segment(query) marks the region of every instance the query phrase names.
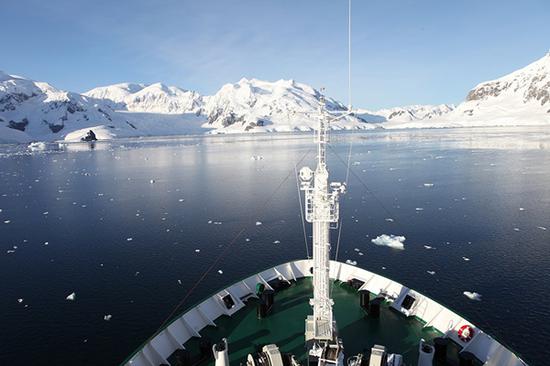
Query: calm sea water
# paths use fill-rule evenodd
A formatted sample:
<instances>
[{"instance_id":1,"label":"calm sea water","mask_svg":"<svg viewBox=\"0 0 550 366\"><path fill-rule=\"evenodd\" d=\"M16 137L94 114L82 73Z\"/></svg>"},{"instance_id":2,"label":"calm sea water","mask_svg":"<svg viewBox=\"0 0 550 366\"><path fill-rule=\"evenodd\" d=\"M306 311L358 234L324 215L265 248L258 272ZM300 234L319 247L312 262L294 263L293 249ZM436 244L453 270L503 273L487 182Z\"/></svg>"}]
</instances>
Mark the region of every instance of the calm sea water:
<instances>
[{"instance_id":1,"label":"calm sea water","mask_svg":"<svg viewBox=\"0 0 550 366\"><path fill-rule=\"evenodd\" d=\"M272 265L306 256L294 171L295 163L314 165L314 152L309 134L247 137L217 137L131 140L96 144L94 149L82 144L67 146L48 145L45 152L29 153L24 147L0 146L0 365L114 365L121 362L157 328L224 249L231 247L182 307L192 305L215 290ZM344 133L334 135L328 157L332 180L344 180L349 149L352 142L349 190L340 204L343 221L339 260L356 260L358 265L391 278L424 293L461 314L520 354L530 365L546 365L550 353L550 132L539 128L477 129ZM404 251L372 245L371 239L381 234L406 236ZM482 302L468 300L461 292L472 291L482 294ZM75 301L65 300L74 291ZM230 244L244 227L244 234Z\"/></svg>"}]
</instances>

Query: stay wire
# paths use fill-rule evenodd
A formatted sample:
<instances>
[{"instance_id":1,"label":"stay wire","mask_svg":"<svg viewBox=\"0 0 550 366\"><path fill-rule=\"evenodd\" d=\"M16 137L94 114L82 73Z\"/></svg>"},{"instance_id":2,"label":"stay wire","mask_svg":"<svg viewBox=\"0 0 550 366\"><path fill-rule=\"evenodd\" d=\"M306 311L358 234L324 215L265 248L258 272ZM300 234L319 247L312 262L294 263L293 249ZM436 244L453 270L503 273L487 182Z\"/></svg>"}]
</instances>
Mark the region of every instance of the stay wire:
<instances>
[{"instance_id":1,"label":"stay wire","mask_svg":"<svg viewBox=\"0 0 550 366\"><path fill-rule=\"evenodd\" d=\"M380 206L387 216L393 220L400 228L400 230L404 231L403 226L397 218L397 216L392 213L374 193L354 170L350 166L350 172L364 188L366 192L372 196ZM345 165L346 163L330 144L328 144L329 147L334 154L341 163Z\"/></svg>"},{"instance_id":2,"label":"stay wire","mask_svg":"<svg viewBox=\"0 0 550 366\"><path fill-rule=\"evenodd\" d=\"M168 316L161 324L153 336L148 341L158 334L172 317L181 307L199 285L220 261L231 247L241 236L247 230L247 224L241 228L241 229L229 243L220 253L215 259L213 263L209 266L197 281L193 285L179 303L175 307ZM291 169L286 176L279 184L272 193L258 210L256 217L262 214L271 202L279 190L289 178L293 172ZM311 151L313 149L309 149L300 159L295 165L295 166L301 163Z\"/></svg>"},{"instance_id":3,"label":"stay wire","mask_svg":"<svg viewBox=\"0 0 550 366\"><path fill-rule=\"evenodd\" d=\"M307 258L309 259L311 258L309 252L309 244L308 244L306 228L304 216L304 210L305 210L302 203L301 192L300 193L299 179L297 169L297 165L295 165L295 171L297 190L300 206L301 221L302 225L304 240L305 245L306 249Z\"/></svg>"}]
</instances>

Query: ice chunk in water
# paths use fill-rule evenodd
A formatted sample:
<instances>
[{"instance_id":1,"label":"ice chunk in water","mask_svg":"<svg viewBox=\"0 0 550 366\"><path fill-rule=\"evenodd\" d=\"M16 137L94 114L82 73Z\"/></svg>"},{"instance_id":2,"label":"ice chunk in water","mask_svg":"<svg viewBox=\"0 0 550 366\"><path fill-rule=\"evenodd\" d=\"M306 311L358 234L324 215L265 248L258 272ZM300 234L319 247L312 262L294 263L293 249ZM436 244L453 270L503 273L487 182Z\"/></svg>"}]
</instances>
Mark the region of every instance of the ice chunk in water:
<instances>
[{"instance_id":1,"label":"ice chunk in water","mask_svg":"<svg viewBox=\"0 0 550 366\"><path fill-rule=\"evenodd\" d=\"M108 314L104 316L104 320L106 321L110 321L112 317L112 315L110 314Z\"/></svg>"},{"instance_id":2,"label":"ice chunk in water","mask_svg":"<svg viewBox=\"0 0 550 366\"><path fill-rule=\"evenodd\" d=\"M385 246L396 249L404 250L404 242L406 238L403 236L399 236L383 234L371 240L372 243L379 246Z\"/></svg>"},{"instance_id":3,"label":"ice chunk in water","mask_svg":"<svg viewBox=\"0 0 550 366\"><path fill-rule=\"evenodd\" d=\"M481 300L482 295L476 292L464 291L463 294L471 300L477 301L481 301Z\"/></svg>"},{"instance_id":4,"label":"ice chunk in water","mask_svg":"<svg viewBox=\"0 0 550 366\"><path fill-rule=\"evenodd\" d=\"M73 292L65 298L67 299L65 300L74 301L76 298L76 294L77 293Z\"/></svg>"},{"instance_id":5,"label":"ice chunk in water","mask_svg":"<svg viewBox=\"0 0 550 366\"><path fill-rule=\"evenodd\" d=\"M356 266L357 264L357 262L349 259L345 261L347 262L345 263Z\"/></svg>"}]
</instances>

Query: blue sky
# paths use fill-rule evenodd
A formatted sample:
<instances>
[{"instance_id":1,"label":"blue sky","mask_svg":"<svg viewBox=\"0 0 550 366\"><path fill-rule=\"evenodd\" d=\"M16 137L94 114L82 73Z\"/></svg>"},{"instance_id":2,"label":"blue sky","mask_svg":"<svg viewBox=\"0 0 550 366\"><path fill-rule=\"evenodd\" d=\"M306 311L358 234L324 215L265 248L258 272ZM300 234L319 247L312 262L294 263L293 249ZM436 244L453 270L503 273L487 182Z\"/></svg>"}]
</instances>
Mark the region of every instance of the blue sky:
<instances>
[{"instance_id":1,"label":"blue sky","mask_svg":"<svg viewBox=\"0 0 550 366\"><path fill-rule=\"evenodd\" d=\"M49 82L59 88L81 92L96 86L128 81L150 83L159 81L211 95L227 82L236 82L242 77L254 77L267 80L292 79L328 89L326 93L347 103L347 0L110 0L3 0L1 6L3 33L0 55L0 70ZM479 82L499 77L542 57L550 48L550 0L353 0L353 104L367 109L419 103L457 103Z\"/></svg>"}]
</instances>

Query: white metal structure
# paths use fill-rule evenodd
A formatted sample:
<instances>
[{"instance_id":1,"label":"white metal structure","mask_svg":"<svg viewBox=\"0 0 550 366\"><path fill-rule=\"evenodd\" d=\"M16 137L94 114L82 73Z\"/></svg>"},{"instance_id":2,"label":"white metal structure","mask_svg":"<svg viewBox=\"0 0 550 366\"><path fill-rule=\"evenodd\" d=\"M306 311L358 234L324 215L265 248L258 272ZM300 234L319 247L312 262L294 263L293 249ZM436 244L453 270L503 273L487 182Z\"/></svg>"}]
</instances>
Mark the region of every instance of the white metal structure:
<instances>
[{"instance_id":1,"label":"white metal structure","mask_svg":"<svg viewBox=\"0 0 550 366\"><path fill-rule=\"evenodd\" d=\"M313 224L313 298L309 301L313 308L313 316L308 316L306 323L306 341L310 339L321 340L334 340L334 322L332 309L333 301L330 297L330 280L329 276L330 250L330 238L329 231L331 224L336 224L339 219L339 195L345 191L345 186L340 183L331 183L329 188L328 180L329 176L326 164L326 145L328 141L328 127L329 119L325 110L324 98L321 96L319 127L316 133L316 142L318 146L317 159L317 166L315 172L306 166L300 170L301 188L305 193L305 210L306 220Z\"/></svg>"}]
</instances>

